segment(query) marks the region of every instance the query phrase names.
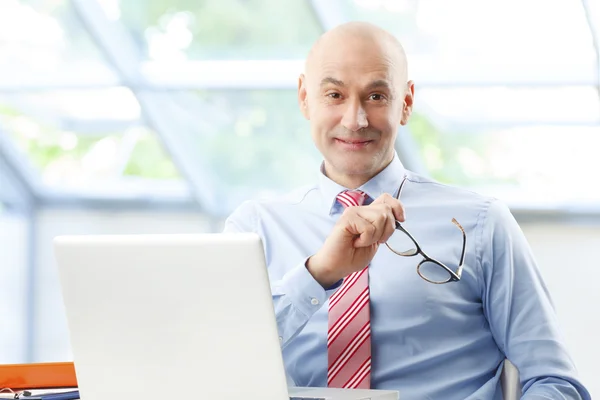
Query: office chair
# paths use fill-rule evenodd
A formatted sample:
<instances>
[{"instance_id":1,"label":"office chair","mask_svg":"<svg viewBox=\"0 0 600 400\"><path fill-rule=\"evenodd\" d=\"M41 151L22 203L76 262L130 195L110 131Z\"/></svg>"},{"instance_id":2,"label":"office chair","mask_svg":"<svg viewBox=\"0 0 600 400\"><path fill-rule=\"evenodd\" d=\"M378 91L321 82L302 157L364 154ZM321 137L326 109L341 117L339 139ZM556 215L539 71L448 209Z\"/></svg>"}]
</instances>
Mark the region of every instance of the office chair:
<instances>
[{"instance_id":1,"label":"office chair","mask_svg":"<svg viewBox=\"0 0 600 400\"><path fill-rule=\"evenodd\" d=\"M501 376L501 382L504 400L519 400L521 397L522 391L519 377L519 373L516 367L507 359L505 359L503 370Z\"/></svg>"}]
</instances>

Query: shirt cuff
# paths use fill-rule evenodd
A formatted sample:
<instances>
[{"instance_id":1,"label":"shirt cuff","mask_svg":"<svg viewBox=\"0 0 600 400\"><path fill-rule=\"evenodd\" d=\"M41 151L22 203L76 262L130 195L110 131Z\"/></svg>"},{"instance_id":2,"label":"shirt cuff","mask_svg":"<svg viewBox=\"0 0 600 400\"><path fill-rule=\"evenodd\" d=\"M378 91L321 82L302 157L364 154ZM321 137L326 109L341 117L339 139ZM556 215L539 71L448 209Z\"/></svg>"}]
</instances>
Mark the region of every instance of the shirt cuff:
<instances>
[{"instance_id":1,"label":"shirt cuff","mask_svg":"<svg viewBox=\"0 0 600 400\"><path fill-rule=\"evenodd\" d=\"M338 282L326 290L315 280L306 267L307 257L303 262L299 264L291 270L286 273L282 280L282 288L290 300L291 304L308 317L310 317L318 310L319 310L332 293L340 286L342 281Z\"/></svg>"}]
</instances>

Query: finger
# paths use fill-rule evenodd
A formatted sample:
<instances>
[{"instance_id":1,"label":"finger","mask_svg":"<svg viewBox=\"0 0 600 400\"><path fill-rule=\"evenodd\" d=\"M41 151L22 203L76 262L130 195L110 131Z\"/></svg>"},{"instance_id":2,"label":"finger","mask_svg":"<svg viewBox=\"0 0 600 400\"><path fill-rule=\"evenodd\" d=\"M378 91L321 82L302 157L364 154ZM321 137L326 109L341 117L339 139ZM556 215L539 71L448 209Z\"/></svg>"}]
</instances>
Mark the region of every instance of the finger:
<instances>
[{"instance_id":1,"label":"finger","mask_svg":"<svg viewBox=\"0 0 600 400\"><path fill-rule=\"evenodd\" d=\"M381 204L387 204L392 208L395 219L401 222L405 222L406 215L404 207L400 201L387 193L386 192L373 201L370 206Z\"/></svg>"},{"instance_id":2,"label":"finger","mask_svg":"<svg viewBox=\"0 0 600 400\"><path fill-rule=\"evenodd\" d=\"M380 239L379 244L383 244L383 243L387 242L394 233L396 229L396 227L395 218L388 218L388 219L385 226L384 231Z\"/></svg>"},{"instance_id":3,"label":"finger","mask_svg":"<svg viewBox=\"0 0 600 400\"><path fill-rule=\"evenodd\" d=\"M387 204L380 203L366 207L364 211L358 211L365 213L365 217L370 220L376 216L385 215L381 219L381 224L378 220L375 224L378 231L378 235L380 235L378 242L380 244L384 243L392 236L395 231L396 225L396 219L391 206ZM371 212L374 214L367 214Z\"/></svg>"},{"instance_id":4,"label":"finger","mask_svg":"<svg viewBox=\"0 0 600 400\"><path fill-rule=\"evenodd\" d=\"M364 218L360 218L364 223L364 230L362 234L355 240L354 245L355 248L368 247L378 244L380 235L377 230L374 224Z\"/></svg>"},{"instance_id":5,"label":"finger","mask_svg":"<svg viewBox=\"0 0 600 400\"><path fill-rule=\"evenodd\" d=\"M354 244L355 247L366 247L378 242L377 230L374 224L368 220L362 217L356 212L344 213L342 218L344 219L343 224L344 228L349 234L353 236Z\"/></svg>"},{"instance_id":6,"label":"finger","mask_svg":"<svg viewBox=\"0 0 600 400\"><path fill-rule=\"evenodd\" d=\"M385 204L381 204L374 207L362 207L357 210L357 214L370 222L374 225L376 230L374 236L378 243L386 239L384 236L389 225L394 218L391 207Z\"/></svg>"}]
</instances>

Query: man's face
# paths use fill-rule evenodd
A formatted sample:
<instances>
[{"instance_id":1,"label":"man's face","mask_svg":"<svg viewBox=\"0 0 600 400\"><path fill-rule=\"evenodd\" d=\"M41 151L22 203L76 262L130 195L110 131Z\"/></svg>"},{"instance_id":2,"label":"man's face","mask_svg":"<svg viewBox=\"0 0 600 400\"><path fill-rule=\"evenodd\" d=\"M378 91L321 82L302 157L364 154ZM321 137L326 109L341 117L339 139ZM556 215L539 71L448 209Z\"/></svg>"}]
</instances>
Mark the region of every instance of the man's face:
<instances>
[{"instance_id":1,"label":"man's face","mask_svg":"<svg viewBox=\"0 0 600 400\"><path fill-rule=\"evenodd\" d=\"M368 179L383 169L393 158L395 141L398 127L408 121L412 104L412 82L407 86L405 64L389 46L375 44L369 39L358 39L319 49L307 67L307 76L301 76L299 90L300 106L306 118L310 120L312 138L324 158L327 173L337 176L360 176Z\"/></svg>"}]
</instances>

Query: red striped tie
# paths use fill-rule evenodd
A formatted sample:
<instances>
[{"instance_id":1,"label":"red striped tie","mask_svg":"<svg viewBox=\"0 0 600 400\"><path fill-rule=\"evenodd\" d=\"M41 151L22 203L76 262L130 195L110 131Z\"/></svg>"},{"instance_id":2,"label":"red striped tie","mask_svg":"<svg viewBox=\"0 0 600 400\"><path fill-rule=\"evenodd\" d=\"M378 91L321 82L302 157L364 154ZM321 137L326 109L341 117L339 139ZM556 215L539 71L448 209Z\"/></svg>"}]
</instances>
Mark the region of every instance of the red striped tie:
<instances>
[{"instance_id":1,"label":"red striped tie","mask_svg":"<svg viewBox=\"0 0 600 400\"><path fill-rule=\"evenodd\" d=\"M328 355L328 387L343 388L359 388L366 389L370 388L371 354L368 270L368 266L362 270L354 273L345 278L341 287L331 296L329 304ZM362 191L344 191L337 196L337 200L345 207L362 205L366 196Z\"/></svg>"}]
</instances>

